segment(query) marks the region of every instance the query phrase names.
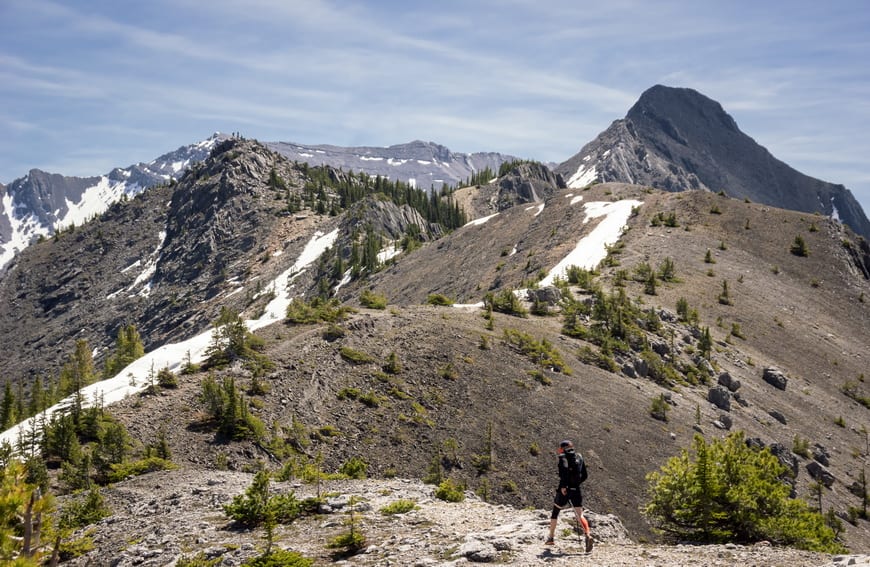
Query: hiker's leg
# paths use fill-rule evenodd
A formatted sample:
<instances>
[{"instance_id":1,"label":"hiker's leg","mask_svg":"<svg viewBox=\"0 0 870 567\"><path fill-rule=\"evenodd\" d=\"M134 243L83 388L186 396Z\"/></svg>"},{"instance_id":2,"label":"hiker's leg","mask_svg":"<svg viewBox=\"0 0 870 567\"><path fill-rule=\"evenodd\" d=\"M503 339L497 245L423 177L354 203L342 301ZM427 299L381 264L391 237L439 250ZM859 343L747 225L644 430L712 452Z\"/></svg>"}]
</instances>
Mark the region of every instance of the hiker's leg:
<instances>
[{"instance_id":1,"label":"hiker's leg","mask_svg":"<svg viewBox=\"0 0 870 567\"><path fill-rule=\"evenodd\" d=\"M578 514L578 520L580 524L581 524L585 534L588 535L590 534L590 530L588 522L584 515L582 507L577 507L574 512ZM579 514L578 512L579 509Z\"/></svg>"},{"instance_id":2,"label":"hiker's leg","mask_svg":"<svg viewBox=\"0 0 870 567\"><path fill-rule=\"evenodd\" d=\"M549 528L548 539L552 540L554 537L555 531L557 524L557 520L560 510L555 504L552 510Z\"/></svg>"}]
</instances>

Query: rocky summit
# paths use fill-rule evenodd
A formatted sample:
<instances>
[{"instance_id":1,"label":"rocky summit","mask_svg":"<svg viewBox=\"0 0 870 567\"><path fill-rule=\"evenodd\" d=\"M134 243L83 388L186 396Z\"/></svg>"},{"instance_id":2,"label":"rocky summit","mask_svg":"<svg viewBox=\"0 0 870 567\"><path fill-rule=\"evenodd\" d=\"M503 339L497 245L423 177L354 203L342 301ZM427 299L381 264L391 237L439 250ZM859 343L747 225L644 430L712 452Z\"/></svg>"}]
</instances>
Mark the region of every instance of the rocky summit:
<instances>
[{"instance_id":1,"label":"rocky summit","mask_svg":"<svg viewBox=\"0 0 870 567\"><path fill-rule=\"evenodd\" d=\"M870 222L851 192L844 187L809 177L781 162L739 129L735 121L718 103L692 89L657 85L645 91L623 119L617 120L594 140L585 145L577 154L555 168L574 188L593 182L614 181L647 185L669 191L703 189L778 207L833 216L866 238L870 238Z\"/></svg>"}]
</instances>

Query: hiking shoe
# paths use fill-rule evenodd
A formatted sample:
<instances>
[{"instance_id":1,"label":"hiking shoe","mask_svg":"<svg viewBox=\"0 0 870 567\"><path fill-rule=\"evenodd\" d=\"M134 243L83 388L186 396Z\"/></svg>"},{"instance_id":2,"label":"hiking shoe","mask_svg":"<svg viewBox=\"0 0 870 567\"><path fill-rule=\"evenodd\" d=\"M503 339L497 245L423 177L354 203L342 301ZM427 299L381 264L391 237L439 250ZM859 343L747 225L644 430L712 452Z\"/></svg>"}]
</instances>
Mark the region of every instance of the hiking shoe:
<instances>
[{"instance_id":1,"label":"hiking shoe","mask_svg":"<svg viewBox=\"0 0 870 567\"><path fill-rule=\"evenodd\" d=\"M587 553L591 553L593 549L593 539L591 535L587 534L585 536L585 552Z\"/></svg>"},{"instance_id":2,"label":"hiking shoe","mask_svg":"<svg viewBox=\"0 0 870 567\"><path fill-rule=\"evenodd\" d=\"M554 539L552 538L547 538L545 542L545 545L554 545Z\"/></svg>"}]
</instances>

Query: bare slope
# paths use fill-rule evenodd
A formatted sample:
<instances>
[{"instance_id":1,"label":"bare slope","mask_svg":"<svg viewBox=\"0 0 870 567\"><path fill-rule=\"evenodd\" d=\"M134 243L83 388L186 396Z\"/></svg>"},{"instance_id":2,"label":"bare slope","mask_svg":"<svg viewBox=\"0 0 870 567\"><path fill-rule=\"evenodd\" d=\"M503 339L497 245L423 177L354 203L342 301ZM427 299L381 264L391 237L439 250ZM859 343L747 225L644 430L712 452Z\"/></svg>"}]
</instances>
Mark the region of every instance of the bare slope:
<instances>
[{"instance_id":1,"label":"bare slope","mask_svg":"<svg viewBox=\"0 0 870 567\"><path fill-rule=\"evenodd\" d=\"M566 192L554 195L538 217L520 205L483 224L465 227L402 258L367 283L394 305L385 311L362 311L345 324L346 336L332 342L323 337L324 326L272 326L262 332L277 370L268 375L269 393L258 399L256 413L311 457L322 453L327 470L354 456L365 458L373 475L424 476L435 458L449 475L496 500L523 506L547 507L554 477L551 451L562 437L574 437L590 464L591 476L586 489L588 505L597 512L617 514L635 537L649 532L638 510L644 498L645 475L690 444L694 433L720 438L728 426L766 444L780 443L797 465L796 494L809 499L810 459L790 454L797 437L806 441L835 479L823 496L824 505L842 513L860 501L847 490L865 464L867 409L842 394L845 383L866 397L867 302L868 283L852 263L843 243L855 237L826 219L733 200L704 192L669 194L609 183L582 193L585 201L640 197L645 203L631 221L617 265L605 269L600 278L607 286L619 269L630 273L640 261L657 267L666 256L674 259L679 282L658 285L657 295L645 295L641 283L629 282L625 292L646 307L655 307L666 322L657 336L648 335L671 356L691 360L698 344L690 326L667 320L680 296L699 312L701 326L709 326L715 341L712 382L698 385L631 378L627 367L638 369L636 354L617 355L620 371L609 372L584 364L579 358L584 341L562 335L559 317L518 318L497 313L491 330L479 310L422 306L428 292L447 293L466 301L476 300L500 278L497 286L517 287L536 272L527 268L528 259L550 267L595 226ZM269 455L252 445L218 443L203 422L197 400L197 375L177 395L129 401L122 415L139 439L152 439L159 424L173 423L171 441L177 459L191 466L211 466L223 452L234 469ZM549 341L563 357L571 373L544 368L543 382L531 373L542 369L505 338L511 330ZM707 399L721 373L741 383L728 409L713 406ZM870 539L866 522L847 527L846 540L854 549L867 550ZM764 366L777 365L790 379L784 391L762 380ZM663 394L671 397L668 423L650 417L651 401ZM795 234L805 237L811 255L801 258L788 252ZM675 215L679 227L649 226L659 212ZM341 348L369 355L372 361L356 365L342 357ZM382 367L395 351L403 369L393 376ZM732 305L716 300L727 280ZM500 255L518 242L525 254ZM244 369L228 372L244 384ZM717 263L703 262L708 247ZM492 470L487 470L482 459L492 457Z\"/></svg>"}]
</instances>

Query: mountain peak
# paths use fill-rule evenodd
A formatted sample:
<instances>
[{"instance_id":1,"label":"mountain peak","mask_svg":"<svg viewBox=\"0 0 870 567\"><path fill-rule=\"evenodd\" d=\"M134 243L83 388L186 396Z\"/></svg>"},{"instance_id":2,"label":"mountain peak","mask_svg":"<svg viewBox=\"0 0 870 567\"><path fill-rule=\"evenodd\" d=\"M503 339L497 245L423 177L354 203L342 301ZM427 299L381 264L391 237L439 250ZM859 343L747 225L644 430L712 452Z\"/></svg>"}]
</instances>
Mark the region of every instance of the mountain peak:
<instances>
[{"instance_id":1,"label":"mountain peak","mask_svg":"<svg viewBox=\"0 0 870 567\"><path fill-rule=\"evenodd\" d=\"M781 161L739 129L735 121L718 102L692 89L655 85L644 92L622 120L617 120L594 140L583 147L579 153L555 168L568 182L571 187L579 188L594 182L619 182L645 185L669 191L703 189L782 208L812 213L818 212L847 224L866 237L870 237L870 222L848 189L800 173Z\"/></svg>"},{"instance_id":2,"label":"mountain peak","mask_svg":"<svg viewBox=\"0 0 870 567\"><path fill-rule=\"evenodd\" d=\"M660 85L655 85L645 91L627 113L626 119L634 121L641 121L647 119L659 120L664 117L674 123L682 123L685 127L691 123L702 125L706 128L717 127L736 133L740 132L734 119L725 111L720 103L691 88L671 87Z\"/></svg>"}]
</instances>

